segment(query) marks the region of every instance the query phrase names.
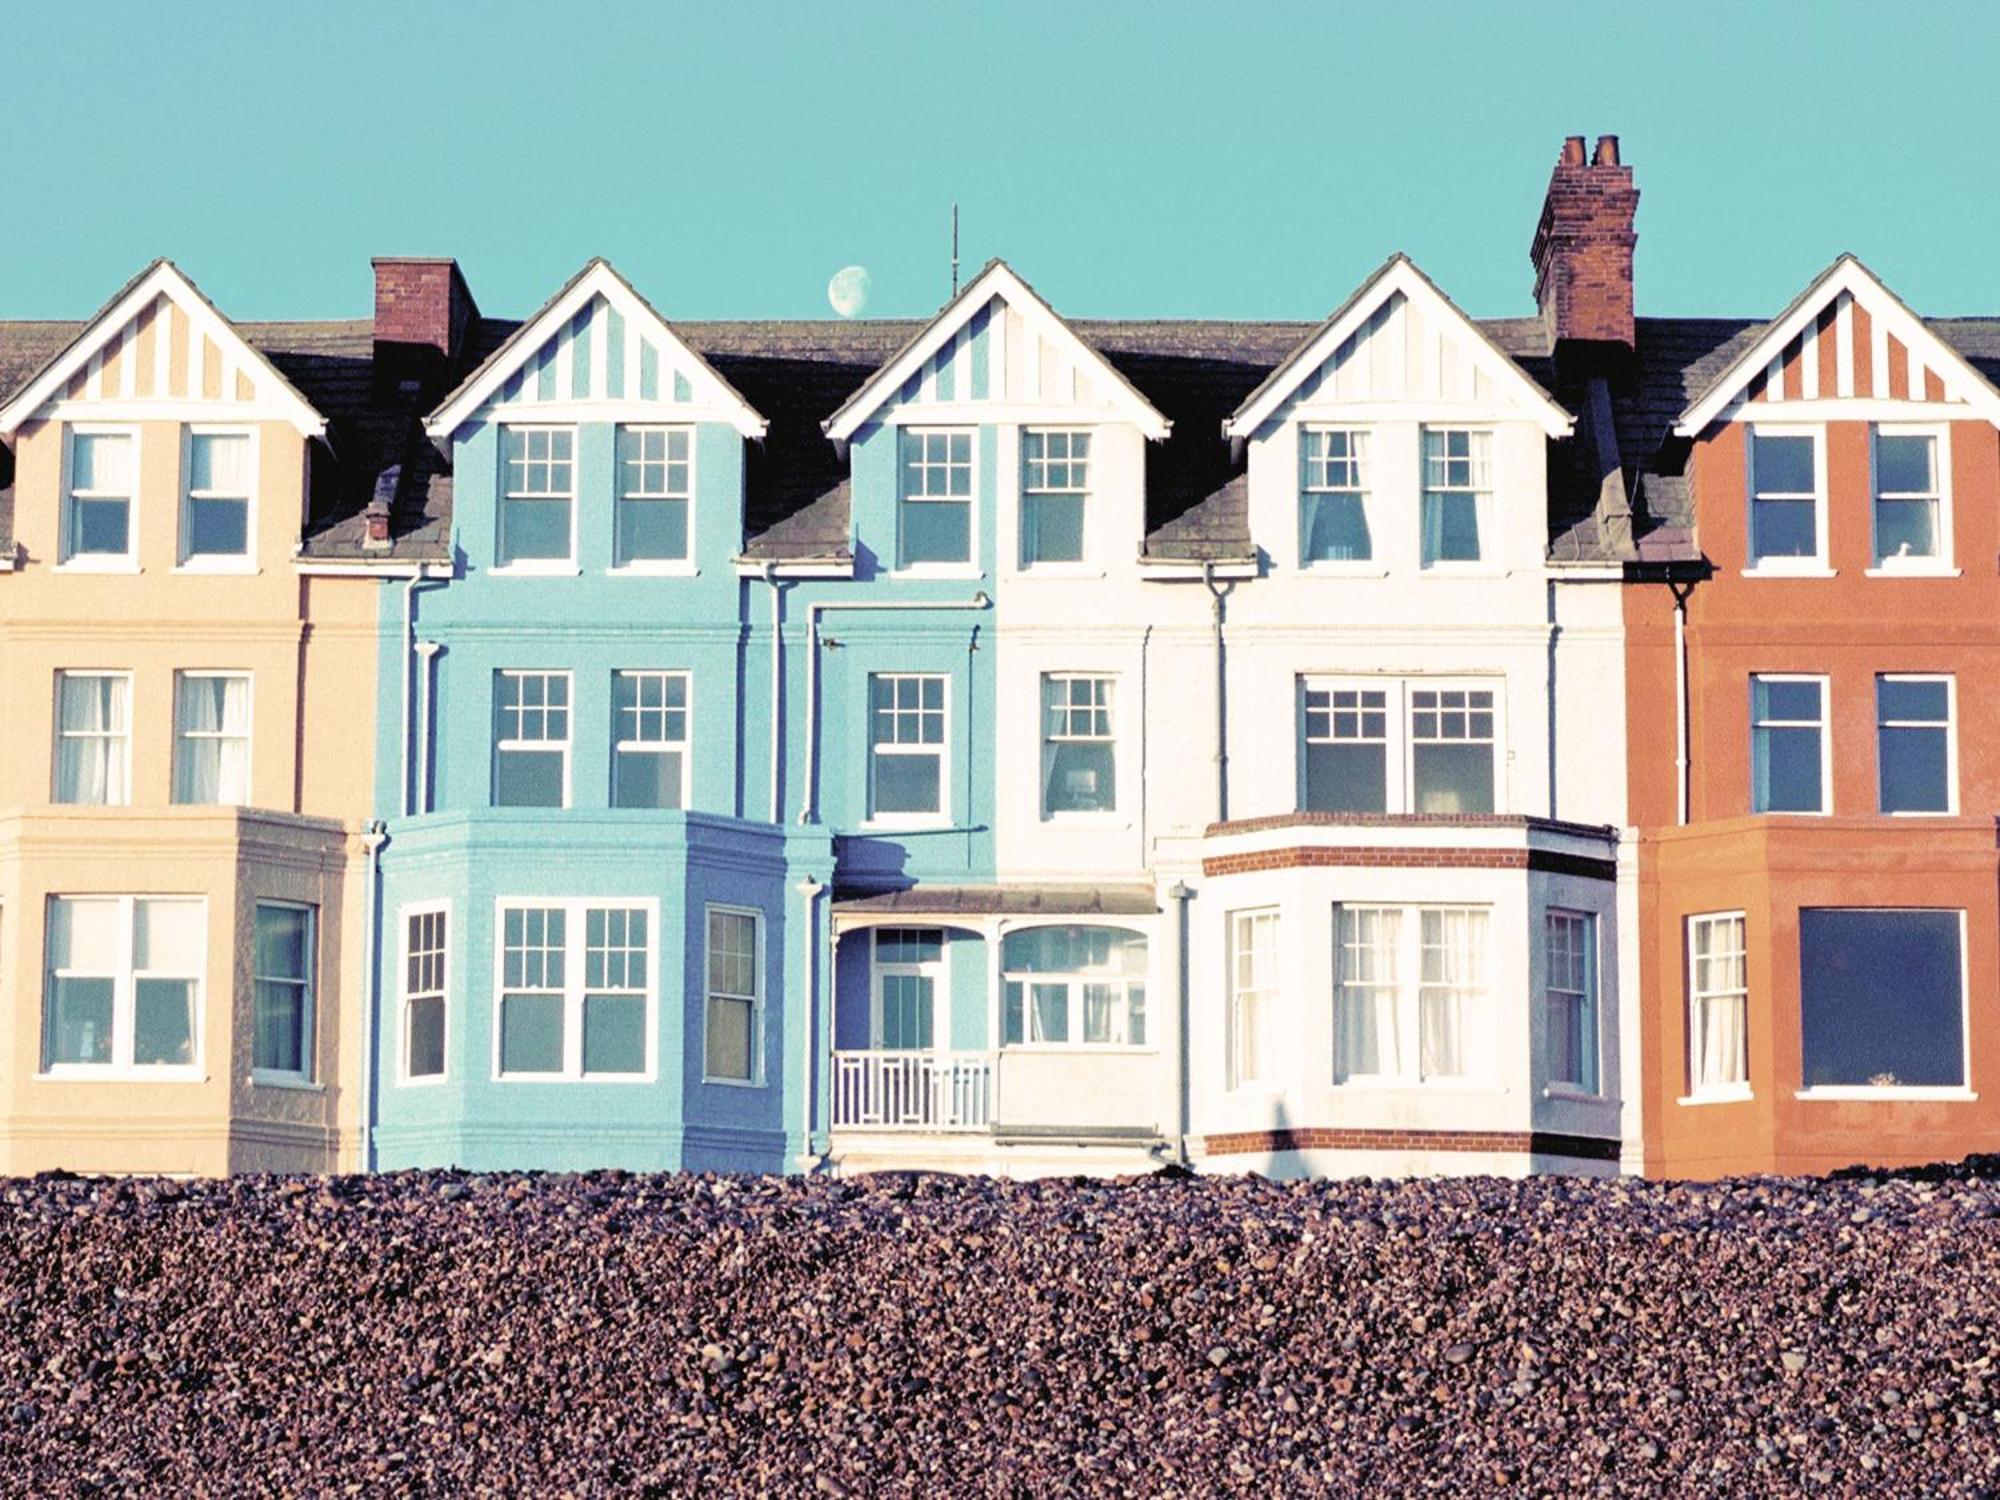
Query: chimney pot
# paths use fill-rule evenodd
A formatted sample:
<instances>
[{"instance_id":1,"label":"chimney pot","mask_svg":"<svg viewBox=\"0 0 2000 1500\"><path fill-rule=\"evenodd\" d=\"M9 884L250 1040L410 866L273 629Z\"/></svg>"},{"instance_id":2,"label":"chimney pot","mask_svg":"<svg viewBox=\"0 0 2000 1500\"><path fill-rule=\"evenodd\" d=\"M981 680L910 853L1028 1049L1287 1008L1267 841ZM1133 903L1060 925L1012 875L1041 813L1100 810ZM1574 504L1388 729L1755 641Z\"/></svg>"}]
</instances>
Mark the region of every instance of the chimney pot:
<instances>
[{"instance_id":1,"label":"chimney pot","mask_svg":"<svg viewBox=\"0 0 2000 1500\"><path fill-rule=\"evenodd\" d=\"M1578 135L1565 137L1560 159L1560 164L1579 166L1585 163L1585 137Z\"/></svg>"},{"instance_id":2,"label":"chimney pot","mask_svg":"<svg viewBox=\"0 0 2000 1500\"><path fill-rule=\"evenodd\" d=\"M1616 166L1620 164L1619 147L1619 138L1615 135L1606 134L1597 138L1594 156L1594 164Z\"/></svg>"}]
</instances>

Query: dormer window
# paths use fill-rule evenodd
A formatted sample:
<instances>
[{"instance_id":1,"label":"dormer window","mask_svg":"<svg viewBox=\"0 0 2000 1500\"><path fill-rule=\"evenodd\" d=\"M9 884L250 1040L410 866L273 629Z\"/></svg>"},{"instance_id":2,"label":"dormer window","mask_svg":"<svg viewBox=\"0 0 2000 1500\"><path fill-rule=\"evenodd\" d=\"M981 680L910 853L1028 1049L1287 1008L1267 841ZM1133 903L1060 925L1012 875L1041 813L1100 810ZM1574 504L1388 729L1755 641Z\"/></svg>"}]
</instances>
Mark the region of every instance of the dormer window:
<instances>
[{"instance_id":1,"label":"dormer window","mask_svg":"<svg viewBox=\"0 0 2000 1500\"><path fill-rule=\"evenodd\" d=\"M1367 516L1368 484L1368 434L1363 430L1307 427L1301 431L1300 555L1302 564L1366 561L1372 557L1372 540Z\"/></svg>"},{"instance_id":2,"label":"dormer window","mask_svg":"<svg viewBox=\"0 0 2000 1500\"><path fill-rule=\"evenodd\" d=\"M1441 564L1476 563L1482 560L1483 513L1491 506L1490 432L1455 428L1425 428L1423 433L1424 471L1421 524L1423 566L1427 568Z\"/></svg>"},{"instance_id":3,"label":"dormer window","mask_svg":"<svg viewBox=\"0 0 2000 1500\"><path fill-rule=\"evenodd\" d=\"M971 538L973 433L967 429L927 430L900 429L899 568L968 564L972 561Z\"/></svg>"},{"instance_id":4,"label":"dormer window","mask_svg":"<svg viewBox=\"0 0 2000 1500\"><path fill-rule=\"evenodd\" d=\"M246 431L214 432L197 430L189 434L182 525L181 562L194 565L248 561L250 550L252 475L252 438Z\"/></svg>"},{"instance_id":5,"label":"dormer window","mask_svg":"<svg viewBox=\"0 0 2000 1500\"><path fill-rule=\"evenodd\" d=\"M1090 433L1081 431L1031 429L1024 431L1022 457L1021 562L1024 569L1043 564L1081 562L1085 555L1085 518L1088 489Z\"/></svg>"},{"instance_id":6,"label":"dormer window","mask_svg":"<svg viewBox=\"0 0 2000 1500\"><path fill-rule=\"evenodd\" d=\"M499 521L498 555L500 566L546 571L551 564L569 564L574 557L575 433L571 427L509 427L503 429L503 490Z\"/></svg>"},{"instance_id":7,"label":"dormer window","mask_svg":"<svg viewBox=\"0 0 2000 1500\"><path fill-rule=\"evenodd\" d=\"M618 488L616 530L616 565L643 570L653 564L685 562L690 558L689 513L692 500L692 432L687 427L621 426L618 430Z\"/></svg>"}]
</instances>

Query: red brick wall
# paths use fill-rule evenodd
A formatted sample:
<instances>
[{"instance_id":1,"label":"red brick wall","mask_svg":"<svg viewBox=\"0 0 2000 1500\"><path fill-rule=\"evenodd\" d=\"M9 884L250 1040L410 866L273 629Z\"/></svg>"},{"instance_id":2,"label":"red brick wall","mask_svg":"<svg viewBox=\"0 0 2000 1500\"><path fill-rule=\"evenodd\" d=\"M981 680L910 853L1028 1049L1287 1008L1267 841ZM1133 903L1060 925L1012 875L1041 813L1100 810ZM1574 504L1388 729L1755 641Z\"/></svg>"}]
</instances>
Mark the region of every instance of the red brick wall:
<instances>
[{"instance_id":1,"label":"red brick wall","mask_svg":"<svg viewBox=\"0 0 2000 1500\"><path fill-rule=\"evenodd\" d=\"M1530 253L1536 272L1536 298L1554 339L1634 344L1633 258L1636 236L1634 225L1639 194L1630 168L1619 163L1616 137L1600 137L1594 160L1586 160L1581 137L1570 137L1553 173Z\"/></svg>"},{"instance_id":2,"label":"red brick wall","mask_svg":"<svg viewBox=\"0 0 2000 1500\"><path fill-rule=\"evenodd\" d=\"M1209 1135L1203 1142L1207 1155L1265 1154L1289 1150L1332 1149L1369 1150L1423 1150L1453 1153L1494 1152L1573 1156L1581 1159L1616 1160L1619 1154L1618 1141L1538 1132L1426 1131L1305 1127Z\"/></svg>"}]
</instances>

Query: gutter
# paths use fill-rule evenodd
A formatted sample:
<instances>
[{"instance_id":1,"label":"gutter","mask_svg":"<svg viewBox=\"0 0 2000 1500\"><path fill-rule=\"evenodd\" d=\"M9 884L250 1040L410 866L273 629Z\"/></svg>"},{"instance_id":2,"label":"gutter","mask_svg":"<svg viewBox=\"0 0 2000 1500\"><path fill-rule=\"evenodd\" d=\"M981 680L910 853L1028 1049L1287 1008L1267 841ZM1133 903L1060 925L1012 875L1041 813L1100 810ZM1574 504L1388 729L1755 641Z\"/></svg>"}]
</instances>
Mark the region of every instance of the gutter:
<instances>
[{"instance_id":1,"label":"gutter","mask_svg":"<svg viewBox=\"0 0 2000 1500\"><path fill-rule=\"evenodd\" d=\"M375 1076L374 1037L379 1018L382 927L378 910L380 882L379 871L379 852L387 840L386 826L379 819L366 824L361 838L367 858L364 899L368 937L368 959L364 988L365 1001L361 1037L359 1170L365 1174L373 1171L373 1125Z\"/></svg>"}]
</instances>

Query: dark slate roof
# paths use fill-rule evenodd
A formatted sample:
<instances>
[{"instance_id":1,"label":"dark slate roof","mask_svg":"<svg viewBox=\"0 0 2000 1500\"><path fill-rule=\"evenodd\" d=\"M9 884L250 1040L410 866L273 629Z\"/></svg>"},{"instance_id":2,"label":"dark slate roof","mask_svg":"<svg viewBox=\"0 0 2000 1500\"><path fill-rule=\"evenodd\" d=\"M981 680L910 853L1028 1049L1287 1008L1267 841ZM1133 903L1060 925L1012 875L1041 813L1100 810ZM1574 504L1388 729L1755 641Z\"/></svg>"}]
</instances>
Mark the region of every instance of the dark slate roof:
<instances>
[{"instance_id":1,"label":"dark slate roof","mask_svg":"<svg viewBox=\"0 0 2000 1500\"><path fill-rule=\"evenodd\" d=\"M927 915L1151 915L1158 911L1158 901L1150 885L1026 885L998 886L933 886L868 894L836 894L836 908L843 913L903 913Z\"/></svg>"}]
</instances>

